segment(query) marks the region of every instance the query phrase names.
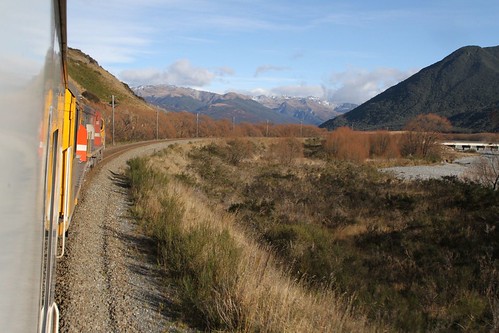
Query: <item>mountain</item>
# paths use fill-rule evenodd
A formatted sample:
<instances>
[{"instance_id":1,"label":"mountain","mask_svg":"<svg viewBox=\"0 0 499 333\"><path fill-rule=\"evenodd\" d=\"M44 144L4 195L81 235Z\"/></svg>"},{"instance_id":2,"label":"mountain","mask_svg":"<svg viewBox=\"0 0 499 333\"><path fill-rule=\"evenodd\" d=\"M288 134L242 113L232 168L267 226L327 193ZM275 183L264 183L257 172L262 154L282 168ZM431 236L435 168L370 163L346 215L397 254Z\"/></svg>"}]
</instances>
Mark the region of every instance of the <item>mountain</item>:
<instances>
[{"instance_id":1,"label":"mountain","mask_svg":"<svg viewBox=\"0 0 499 333\"><path fill-rule=\"evenodd\" d=\"M290 116L277 114L268 108L246 96L234 93L229 93L222 95L214 93L199 91L189 88L183 88L170 85L149 85L134 88L135 93L143 98L151 104L173 111L185 111L193 113L198 113L207 115L214 119L233 119L236 123L247 122L253 123L260 122L269 121L273 123L296 123L300 121Z\"/></svg>"},{"instance_id":2,"label":"mountain","mask_svg":"<svg viewBox=\"0 0 499 333\"><path fill-rule=\"evenodd\" d=\"M328 119L339 114L334 108L345 108L345 104L338 106L313 97L303 98L264 96L252 97L235 93L219 94L168 85L149 85L134 88L135 93L150 103L174 111L184 111L205 114L215 119L234 119L238 122L248 122L252 123L270 121L274 123L301 123L318 125Z\"/></svg>"},{"instance_id":3,"label":"mountain","mask_svg":"<svg viewBox=\"0 0 499 333\"><path fill-rule=\"evenodd\" d=\"M336 104L314 97L308 97L304 98L283 96L262 96L253 97L253 99L281 114L289 115L294 117L305 123L310 124L318 125L322 123L327 119L337 116L351 110L357 105L349 103Z\"/></svg>"},{"instance_id":4,"label":"mountain","mask_svg":"<svg viewBox=\"0 0 499 333\"><path fill-rule=\"evenodd\" d=\"M407 122L419 114L434 113L449 119L456 131L471 131L476 132L499 131L499 124L497 120L499 113L499 46L482 48L477 46L467 46L457 50L440 61L423 69L417 73L343 115L327 121L319 126L325 128L332 129L342 126L353 126L357 129L369 130L376 129L402 129Z\"/></svg>"}]
</instances>

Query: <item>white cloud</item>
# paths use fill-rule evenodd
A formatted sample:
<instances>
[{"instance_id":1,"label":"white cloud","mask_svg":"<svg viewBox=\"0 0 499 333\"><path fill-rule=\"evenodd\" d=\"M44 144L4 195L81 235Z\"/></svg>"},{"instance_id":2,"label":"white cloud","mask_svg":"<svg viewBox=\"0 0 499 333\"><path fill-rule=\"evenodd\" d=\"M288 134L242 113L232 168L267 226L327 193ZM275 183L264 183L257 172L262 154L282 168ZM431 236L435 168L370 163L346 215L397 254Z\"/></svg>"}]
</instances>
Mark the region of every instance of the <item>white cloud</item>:
<instances>
[{"instance_id":1,"label":"white cloud","mask_svg":"<svg viewBox=\"0 0 499 333\"><path fill-rule=\"evenodd\" d=\"M276 95L281 95L297 97L310 97L308 96L322 97L324 96L322 87L320 86L307 85L303 84L304 85L292 85L276 87L270 90L271 94Z\"/></svg>"},{"instance_id":2,"label":"white cloud","mask_svg":"<svg viewBox=\"0 0 499 333\"><path fill-rule=\"evenodd\" d=\"M328 84L325 88L327 97L329 100L337 102L350 102L360 104L366 101L408 77L416 72L415 70L403 71L392 68L378 68L371 71L360 69L353 69L343 72L333 73L330 78Z\"/></svg>"},{"instance_id":3,"label":"white cloud","mask_svg":"<svg viewBox=\"0 0 499 333\"><path fill-rule=\"evenodd\" d=\"M308 96L323 97L324 95L322 86L310 86L303 84L301 85L293 85L281 86L270 88L256 88L249 90L238 90L237 92L253 96L265 95L268 96L280 96L303 97L310 97Z\"/></svg>"},{"instance_id":4,"label":"white cloud","mask_svg":"<svg viewBox=\"0 0 499 333\"><path fill-rule=\"evenodd\" d=\"M186 59L182 59L177 61L169 66L168 70L164 73L164 77L166 82L177 85L202 86L209 84L215 76L215 74L206 69L192 66L190 62Z\"/></svg>"},{"instance_id":5,"label":"white cloud","mask_svg":"<svg viewBox=\"0 0 499 333\"><path fill-rule=\"evenodd\" d=\"M150 69L128 70L123 71L119 74L121 79L133 86L144 84L170 84L180 86L202 87L208 85L215 77L214 73L206 69L200 67L196 67L191 64L189 60L185 59L181 59L170 65L166 70Z\"/></svg>"},{"instance_id":6,"label":"white cloud","mask_svg":"<svg viewBox=\"0 0 499 333\"><path fill-rule=\"evenodd\" d=\"M333 102L348 102L360 104L398 83L416 72L416 70L402 71L391 68L379 68L371 71L353 68L343 72L333 73L325 84L321 85L308 85L304 83L300 84L283 85L271 88L257 88L250 91L249 94L254 95L282 95L298 97L304 97L313 96L326 99Z\"/></svg>"},{"instance_id":7,"label":"white cloud","mask_svg":"<svg viewBox=\"0 0 499 333\"><path fill-rule=\"evenodd\" d=\"M216 70L216 74L219 76L223 77L224 76L231 76L235 75L235 71L233 68L226 66L221 66L223 67L218 67Z\"/></svg>"},{"instance_id":8,"label":"white cloud","mask_svg":"<svg viewBox=\"0 0 499 333\"><path fill-rule=\"evenodd\" d=\"M285 71L290 69L289 67L270 65L260 65L255 71L254 76L257 77L262 74L265 73L272 71Z\"/></svg>"}]
</instances>

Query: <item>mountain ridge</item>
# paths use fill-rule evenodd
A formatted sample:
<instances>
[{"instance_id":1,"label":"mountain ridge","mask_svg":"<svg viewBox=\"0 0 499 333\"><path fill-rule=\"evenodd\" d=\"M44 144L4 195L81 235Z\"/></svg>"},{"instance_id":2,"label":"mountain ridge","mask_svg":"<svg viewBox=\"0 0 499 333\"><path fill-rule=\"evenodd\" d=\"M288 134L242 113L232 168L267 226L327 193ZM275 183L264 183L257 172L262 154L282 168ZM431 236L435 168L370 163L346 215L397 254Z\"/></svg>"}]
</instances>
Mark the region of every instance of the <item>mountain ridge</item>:
<instances>
[{"instance_id":1,"label":"mountain ridge","mask_svg":"<svg viewBox=\"0 0 499 333\"><path fill-rule=\"evenodd\" d=\"M216 119L231 118L235 117L237 122L259 122L270 121L276 123L301 123L318 125L331 117L351 109L355 105L346 103L337 105L314 97L264 96L250 96L234 92L220 94L165 84L161 85L152 85L140 86L133 88L135 93L150 103L176 112L185 111L193 113L201 113L206 114Z\"/></svg>"},{"instance_id":2,"label":"mountain ridge","mask_svg":"<svg viewBox=\"0 0 499 333\"><path fill-rule=\"evenodd\" d=\"M381 129L390 129L395 130L402 129L409 120L419 114L434 113L449 119L456 131L497 131L499 125L490 121L498 113L499 97L499 46L482 48L478 46L466 46L456 50L441 60L425 68L403 81L393 86L347 113L325 122L320 127L332 129L342 126L353 126L358 129L368 130Z\"/></svg>"}]
</instances>

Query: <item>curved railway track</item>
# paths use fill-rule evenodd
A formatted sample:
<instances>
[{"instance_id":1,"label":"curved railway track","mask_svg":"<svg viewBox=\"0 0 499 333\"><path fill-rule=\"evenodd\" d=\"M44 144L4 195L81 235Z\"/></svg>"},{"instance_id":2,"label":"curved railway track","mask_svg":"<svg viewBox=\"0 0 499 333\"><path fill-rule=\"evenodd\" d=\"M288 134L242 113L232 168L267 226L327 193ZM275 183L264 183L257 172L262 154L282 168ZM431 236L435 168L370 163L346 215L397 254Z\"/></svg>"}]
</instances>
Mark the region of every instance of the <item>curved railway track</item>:
<instances>
[{"instance_id":1,"label":"curved railway track","mask_svg":"<svg viewBox=\"0 0 499 333\"><path fill-rule=\"evenodd\" d=\"M123 176L127 160L137 156L150 154L178 141L141 142L107 149L102 161L88 173L81 192L81 199L77 207L69 232L66 258L58 262L57 273L56 297L61 309L61 332L160 332L164 331L185 332L193 332L189 329L180 329L170 320L176 316L172 311L170 297L164 296L173 293L163 285L153 254L154 248L149 240L136 230L134 222L129 213L129 204L126 182Z\"/></svg>"}]
</instances>

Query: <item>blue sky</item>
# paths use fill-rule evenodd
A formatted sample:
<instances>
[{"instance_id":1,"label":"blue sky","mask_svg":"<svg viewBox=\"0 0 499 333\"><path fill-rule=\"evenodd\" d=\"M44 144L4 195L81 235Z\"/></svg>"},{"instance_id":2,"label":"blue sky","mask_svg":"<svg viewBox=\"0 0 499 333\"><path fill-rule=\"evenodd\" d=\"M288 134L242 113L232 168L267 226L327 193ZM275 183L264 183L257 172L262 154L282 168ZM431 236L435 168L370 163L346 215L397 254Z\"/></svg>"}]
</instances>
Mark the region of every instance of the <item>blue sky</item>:
<instances>
[{"instance_id":1,"label":"blue sky","mask_svg":"<svg viewBox=\"0 0 499 333\"><path fill-rule=\"evenodd\" d=\"M403 0L383 1L361 0L357 1L313 0L211 0L69 0L68 5L68 46L80 49L98 61L100 65L131 86L146 84L170 84L221 93L233 91L256 95L318 96L336 102L363 102L461 47L466 45L499 46L499 0Z\"/></svg>"}]
</instances>

